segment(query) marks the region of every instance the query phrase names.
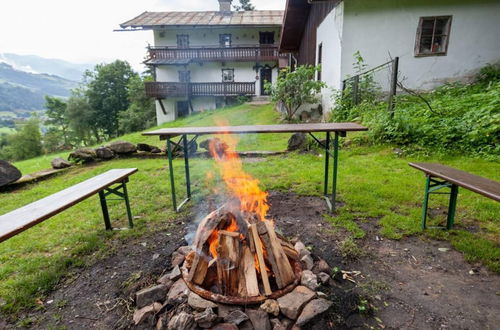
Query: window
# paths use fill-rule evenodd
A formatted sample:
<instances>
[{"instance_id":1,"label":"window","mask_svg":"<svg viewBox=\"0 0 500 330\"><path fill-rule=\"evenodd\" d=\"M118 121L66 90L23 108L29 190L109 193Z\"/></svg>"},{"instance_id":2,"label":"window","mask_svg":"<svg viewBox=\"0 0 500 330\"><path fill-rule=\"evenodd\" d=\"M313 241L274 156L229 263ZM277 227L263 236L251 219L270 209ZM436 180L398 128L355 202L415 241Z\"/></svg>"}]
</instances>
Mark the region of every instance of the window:
<instances>
[{"instance_id":1,"label":"window","mask_svg":"<svg viewBox=\"0 0 500 330\"><path fill-rule=\"evenodd\" d=\"M181 34L183 35L177 35L177 47L182 48L188 48L189 46L189 35Z\"/></svg>"},{"instance_id":2,"label":"window","mask_svg":"<svg viewBox=\"0 0 500 330\"><path fill-rule=\"evenodd\" d=\"M439 16L435 17L421 17L417 31L415 50L415 56L446 55L448 46L452 16Z\"/></svg>"},{"instance_id":3,"label":"window","mask_svg":"<svg viewBox=\"0 0 500 330\"><path fill-rule=\"evenodd\" d=\"M321 65L322 63L322 43L320 43L318 47L318 65ZM317 74L317 80L320 81L321 81L321 72L322 70L320 66L320 69Z\"/></svg>"},{"instance_id":4,"label":"window","mask_svg":"<svg viewBox=\"0 0 500 330\"><path fill-rule=\"evenodd\" d=\"M230 47L231 45L231 38L232 40L231 34L221 34L219 35L220 45L222 47Z\"/></svg>"},{"instance_id":5,"label":"window","mask_svg":"<svg viewBox=\"0 0 500 330\"><path fill-rule=\"evenodd\" d=\"M222 82L234 82L234 69L222 69Z\"/></svg>"},{"instance_id":6,"label":"window","mask_svg":"<svg viewBox=\"0 0 500 330\"><path fill-rule=\"evenodd\" d=\"M179 82L184 83L189 83L190 81L190 71L188 70L181 70L183 71L178 71L179 77Z\"/></svg>"},{"instance_id":7,"label":"window","mask_svg":"<svg viewBox=\"0 0 500 330\"><path fill-rule=\"evenodd\" d=\"M274 44L274 32L259 32L259 43L262 44Z\"/></svg>"}]
</instances>

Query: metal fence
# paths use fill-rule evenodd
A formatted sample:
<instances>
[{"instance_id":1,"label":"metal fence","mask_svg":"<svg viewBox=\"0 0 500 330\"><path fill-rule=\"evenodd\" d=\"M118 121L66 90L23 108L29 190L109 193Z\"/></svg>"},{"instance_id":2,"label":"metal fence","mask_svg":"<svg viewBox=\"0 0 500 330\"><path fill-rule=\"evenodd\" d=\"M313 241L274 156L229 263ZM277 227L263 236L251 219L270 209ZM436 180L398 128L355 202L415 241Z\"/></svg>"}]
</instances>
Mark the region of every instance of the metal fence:
<instances>
[{"instance_id":1,"label":"metal fence","mask_svg":"<svg viewBox=\"0 0 500 330\"><path fill-rule=\"evenodd\" d=\"M362 72L346 79L342 83L342 97L347 99L352 105L357 105L364 101L375 99L386 98L388 105L388 111L393 114L395 107L395 100L394 98L397 92L399 57L395 57L395 58L378 66Z\"/></svg>"}]
</instances>

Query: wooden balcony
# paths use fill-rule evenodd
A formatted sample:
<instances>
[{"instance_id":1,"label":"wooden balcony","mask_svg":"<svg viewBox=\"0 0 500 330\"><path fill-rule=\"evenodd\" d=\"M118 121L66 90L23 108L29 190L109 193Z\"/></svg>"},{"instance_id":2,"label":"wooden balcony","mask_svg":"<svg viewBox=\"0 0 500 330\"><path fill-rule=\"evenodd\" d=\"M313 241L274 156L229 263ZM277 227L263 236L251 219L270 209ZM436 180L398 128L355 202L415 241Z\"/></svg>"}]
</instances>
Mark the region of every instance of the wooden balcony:
<instances>
[{"instance_id":1,"label":"wooden balcony","mask_svg":"<svg viewBox=\"0 0 500 330\"><path fill-rule=\"evenodd\" d=\"M228 96L251 95L255 95L255 82L230 82L224 83L220 82L200 83L187 83L165 82L146 82L145 84L146 96L162 99L170 97L204 96Z\"/></svg>"},{"instance_id":2,"label":"wooden balcony","mask_svg":"<svg viewBox=\"0 0 500 330\"><path fill-rule=\"evenodd\" d=\"M217 62L230 61L234 62L255 61L277 61L280 57L277 46L273 45L262 45L258 46L244 46L222 47L194 47L186 48L164 47L150 47L148 50L149 54L148 58L144 64L155 65L182 64L187 64L193 62Z\"/></svg>"}]
</instances>

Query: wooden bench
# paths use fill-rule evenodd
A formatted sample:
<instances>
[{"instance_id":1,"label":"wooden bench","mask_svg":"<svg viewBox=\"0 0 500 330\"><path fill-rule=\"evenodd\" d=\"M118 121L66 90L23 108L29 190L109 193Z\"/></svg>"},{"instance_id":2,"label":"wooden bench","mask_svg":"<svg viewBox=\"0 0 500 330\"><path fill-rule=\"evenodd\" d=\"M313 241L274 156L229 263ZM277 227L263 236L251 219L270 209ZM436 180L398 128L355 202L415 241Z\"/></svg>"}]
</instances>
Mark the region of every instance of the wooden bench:
<instances>
[{"instance_id":1,"label":"wooden bench","mask_svg":"<svg viewBox=\"0 0 500 330\"><path fill-rule=\"evenodd\" d=\"M422 215L422 229L426 229L427 216L429 195L432 193L437 194L450 194L448 209L446 229L453 229L454 221L459 186L487 197L496 201L500 202L500 183L496 181L479 176L463 171L439 164L433 163L409 163L409 165L424 172L426 176L425 190L424 197ZM444 188L450 188L450 192L437 192L435 191Z\"/></svg>"},{"instance_id":2,"label":"wooden bench","mask_svg":"<svg viewBox=\"0 0 500 330\"><path fill-rule=\"evenodd\" d=\"M56 193L8 213L0 216L0 242L4 241L33 226L57 214L97 193L99 194L106 230L112 229L107 206L106 197L111 194L115 195L125 202L129 224L133 228L132 214L131 213L126 184L130 175L138 171L135 167L129 169L113 169ZM117 184L119 186L112 187L110 186Z\"/></svg>"}]
</instances>

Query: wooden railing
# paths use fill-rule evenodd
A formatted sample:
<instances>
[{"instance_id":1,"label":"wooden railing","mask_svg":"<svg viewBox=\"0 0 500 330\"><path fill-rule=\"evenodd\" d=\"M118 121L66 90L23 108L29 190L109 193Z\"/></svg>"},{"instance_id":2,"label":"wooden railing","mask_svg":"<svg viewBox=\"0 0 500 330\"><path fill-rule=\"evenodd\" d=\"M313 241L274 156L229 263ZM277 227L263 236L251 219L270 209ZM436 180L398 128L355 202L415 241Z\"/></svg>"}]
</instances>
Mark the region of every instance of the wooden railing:
<instances>
[{"instance_id":1,"label":"wooden railing","mask_svg":"<svg viewBox=\"0 0 500 330\"><path fill-rule=\"evenodd\" d=\"M146 95L150 97L159 98L175 97L178 96L185 97L189 95L194 96L227 96L250 95L255 95L255 82L230 82L224 83L220 82L200 83L186 83L164 82L146 82L145 85Z\"/></svg>"},{"instance_id":2,"label":"wooden railing","mask_svg":"<svg viewBox=\"0 0 500 330\"><path fill-rule=\"evenodd\" d=\"M213 61L277 61L279 57L278 47L274 45L263 45L259 46L245 46L223 47L176 48L162 47L149 47L149 56L145 63L149 62L152 64L168 64L169 61L177 61L182 60L198 62Z\"/></svg>"}]
</instances>

